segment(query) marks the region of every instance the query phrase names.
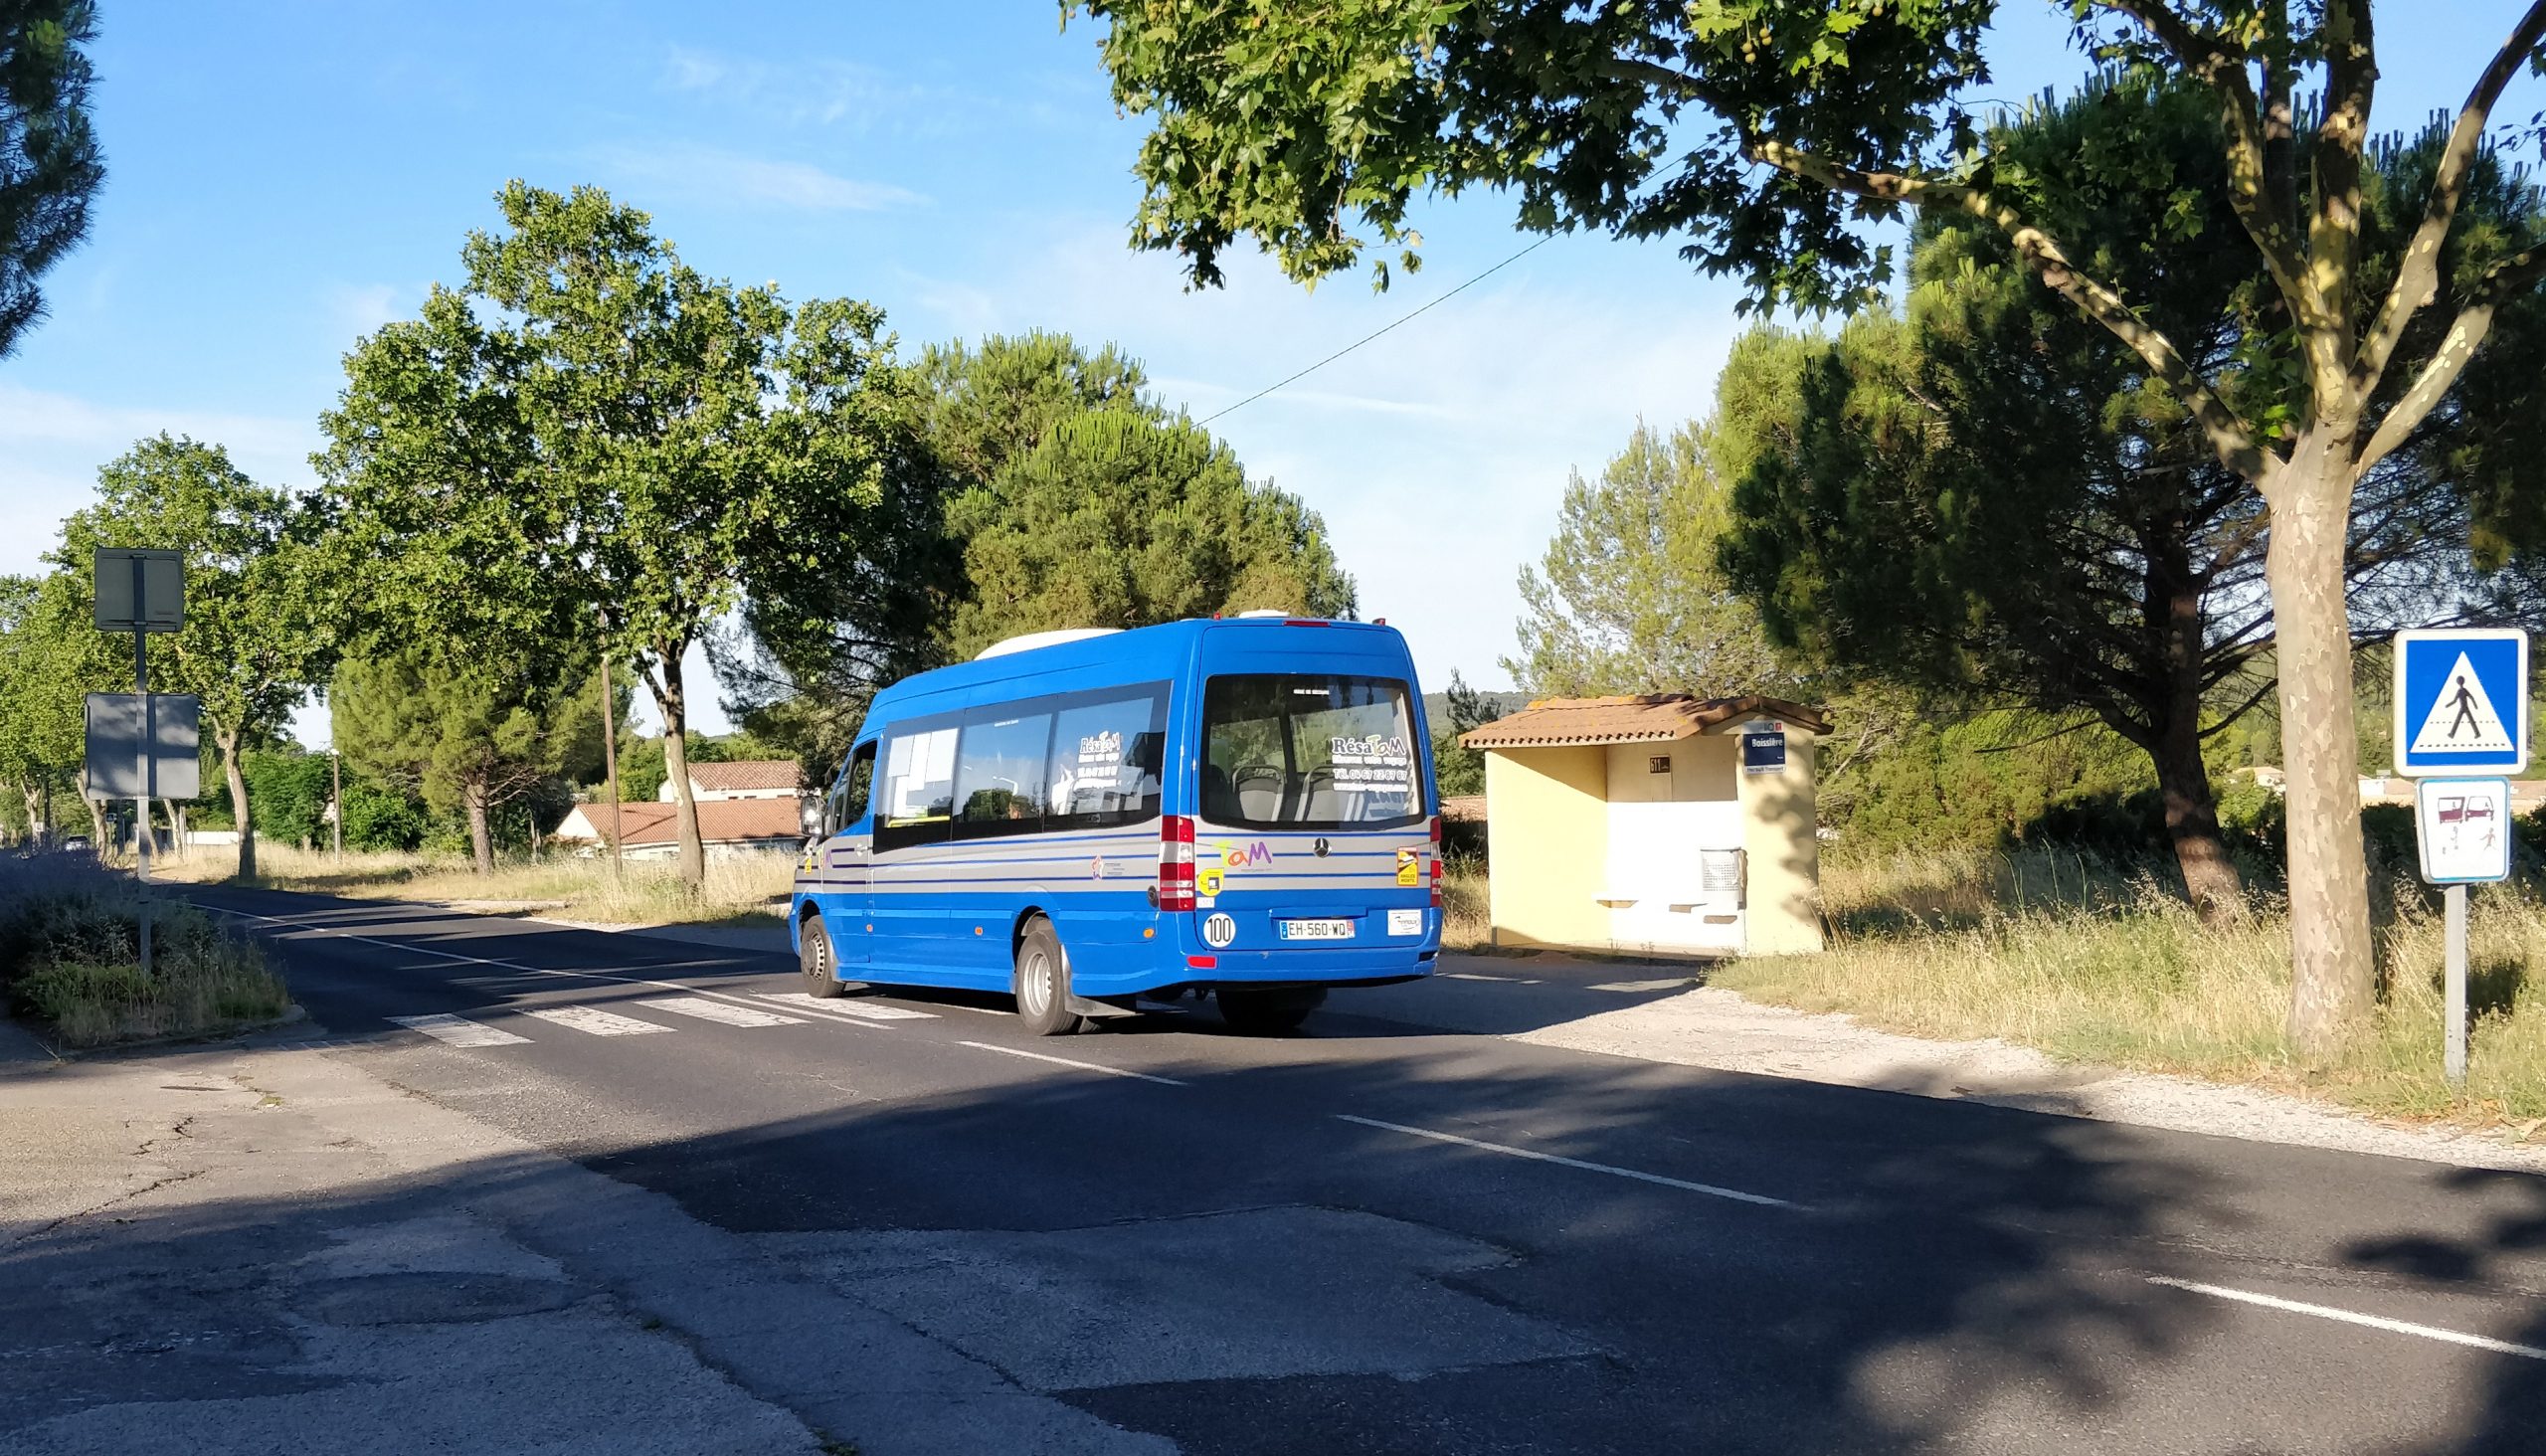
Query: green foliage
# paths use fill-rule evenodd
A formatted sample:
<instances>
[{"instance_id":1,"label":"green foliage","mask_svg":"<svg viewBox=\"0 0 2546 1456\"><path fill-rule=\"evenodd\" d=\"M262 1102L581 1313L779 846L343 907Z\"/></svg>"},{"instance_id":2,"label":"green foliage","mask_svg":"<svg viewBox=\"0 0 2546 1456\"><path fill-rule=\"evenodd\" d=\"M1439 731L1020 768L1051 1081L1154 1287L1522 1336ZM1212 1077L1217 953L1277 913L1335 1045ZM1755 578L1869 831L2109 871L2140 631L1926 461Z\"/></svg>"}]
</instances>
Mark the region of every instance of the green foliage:
<instances>
[{"instance_id":1,"label":"green foliage","mask_svg":"<svg viewBox=\"0 0 2546 1456\"><path fill-rule=\"evenodd\" d=\"M1919 723L1892 750L1869 763L1840 830L1839 847L1851 858L1956 846L1998 847L2023 841L2057 812L2100 801L2117 802L2154 785L2145 757L2106 731L2082 730L2044 738L2051 726L2023 714L1992 713L1949 724Z\"/></svg>"},{"instance_id":2,"label":"green foliage","mask_svg":"<svg viewBox=\"0 0 2546 1456\"><path fill-rule=\"evenodd\" d=\"M90 200L103 180L103 165L88 106L92 70L85 48L96 38L94 7L86 0L7 0L0 4L0 358L6 358L46 310L36 279L80 242L88 230Z\"/></svg>"},{"instance_id":3,"label":"green foliage","mask_svg":"<svg viewBox=\"0 0 2546 1456\"><path fill-rule=\"evenodd\" d=\"M749 596L777 605L901 521L885 484L910 409L904 373L892 364L879 310L849 299L789 303L772 287L744 288L698 274L652 229L650 218L587 186L562 195L514 181L498 195L507 231L471 233L463 248L464 284L434 289L419 319L389 324L349 356L346 394L322 422L331 443L319 459L354 558L382 555L400 563L395 608L454 641L557 644L583 637L636 668L675 733L686 725L683 653ZM695 837L682 843L682 872L694 882L705 872ZM807 612L766 607L801 630Z\"/></svg>"},{"instance_id":4,"label":"green foliage","mask_svg":"<svg viewBox=\"0 0 2546 1456\"><path fill-rule=\"evenodd\" d=\"M1790 692L1795 675L1778 660L1751 606L1733 595L1716 559L1719 541L1731 524L1728 482L1717 468L1710 430L1691 423L1665 436L1640 423L1623 451L1609 461L1597 486L1574 474L1565 490L1557 532L1538 569L1523 568L1519 585L1528 612L1519 624L1521 656L1503 663L1526 692L1554 696L1687 691L1703 695Z\"/></svg>"},{"instance_id":5,"label":"green foliage","mask_svg":"<svg viewBox=\"0 0 2546 1456\"><path fill-rule=\"evenodd\" d=\"M1444 691L1445 711L1434 727L1433 758L1438 794L1444 798L1473 796L1485 793L1483 753L1460 745L1459 740L1464 734L1500 716L1490 698L1469 686L1455 667Z\"/></svg>"},{"instance_id":6,"label":"green foliage","mask_svg":"<svg viewBox=\"0 0 2546 1456\"><path fill-rule=\"evenodd\" d=\"M599 715L590 662L568 663L556 678L557 651L537 650L507 659L477 644L465 653L413 644L395 654L346 661L338 671L334 720L340 745L351 763L385 782L420 786L426 806L439 814L459 814L488 831L478 848L481 868L491 870L493 817L539 793L566 772L579 729L597 736Z\"/></svg>"},{"instance_id":7,"label":"green foliage","mask_svg":"<svg viewBox=\"0 0 2546 1456\"><path fill-rule=\"evenodd\" d=\"M324 552L311 544L319 529L306 503L278 489L259 485L233 465L223 448L161 434L144 440L100 470L97 503L65 519L61 544L50 558L68 580L83 613L93 603L93 550L100 545L181 550L186 560L186 620L179 633L152 635L151 690L199 695L204 729L227 769L237 770L243 750L275 734L311 683L325 676L341 641L343 624L324 587ZM242 872L254 874L253 810L241 845ZM244 787L233 779L234 800Z\"/></svg>"},{"instance_id":8,"label":"green foliage","mask_svg":"<svg viewBox=\"0 0 2546 1456\"><path fill-rule=\"evenodd\" d=\"M45 579L0 577L0 783L16 790L18 803L10 807L31 824L42 812L47 788L72 794L85 753L83 696L88 689L111 685L101 637L76 598L72 582L58 575Z\"/></svg>"},{"instance_id":9,"label":"green foliage","mask_svg":"<svg viewBox=\"0 0 2546 1456\"><path fill-rule=\"evenodd\" d=\"M1419 239L1406 220L1414 192L1510 191L1523 226L1538 231L1599 229L1627 238L1687 234L1686 255L1709 272L1745 274L1764 301L1819 307L1862 299L1886 274L1890 253L1858 221L1892 207L1853 204L1792 173L1754 165L1741 143L1760 136L1862 166L1911 168L1960 140L1953 95L1986 75L1979 44L1995 0L1712 0L1701 6L1558 6L1520 0L1296 7L1218 0L1177 5L1089 0L1077 7L1106 24L1101 49L1121 108L1157 119L1134 167L1146 190L1134 227L1135 246L1180 254L1199 283L1220 281L1219 255L1243 236L1266 248L1293 278L1308 282L1355 266L1373 237L1392 256L1373 271L1419 268ZM1702 117L1700 104L1738 127Z\"/></svg>"},{"instance_id":10,"label":"green foliage","mask_svg":"<svg viewBox=\"0 0 2546 1456\"><path fill-rule=\"evenodd\" d=\"M928 447L951 478L945 525L960 554L964 587L945 637L946 651L959 659L1006 636L1065 627L1128 627L1256 608L1348 617L1356 609L1353 585L1336 565L1321 519L1292 495L1246 477L1233 453L1198 427L1143 398L1140 366L1107 348L1090 356L1064 335L1037 334L932 349L923 364L931 385Z\"/></svg>"},{"instance_id":11,"label":"green foliage","mask_svg":"<svg viewBox=\"0 0 2546 1456\"><path fill-rule=\"evenodd\" d=\"M426 830L427 815L418 798L387 787L359 781L349 776L344 789L344 844L348 850L377 851L413 850L422 844Z\"/></svg>"},{"instance_id":12,"label":"green foliage","mask_svg":"<svg viewBox=\"0 0 2546 1456\"><path fill-rule=\"evenodd\" d=\"M622 803L651 802L667 779L664 744L661 737L631 737L624 738L620 746L618 767Z\"/></svg>"},{"instance_id":13,"label":"green foliage","mask_svg":"<svg viewBox=\"0 0 2546 1456\"><path fill-rule=\"evenodd\" d=\"M49 1021L62 1042L80 1047L131 1039L202 1032L279 1016L288 1006L287 994L253 942L226 933L206 913L182 902L156 901L152 907L153 975L145 980L138 969L139 900L128 879L111 875L91 862L45 857L31 860L0 859L0 987L12 1007Z\"/></svg>"},{"instance_id":14,"label":"green foliage","mask_svg":"<svg viewBox=\"0 0 2546 1456\"><path fill-rule=\"evenodd\" d=\"M245 754L243 771L247 781L254 827L259 834L288 843L305 844L328 840L326 814L331 792L331 764L324 754L266 751Z\"/></svg>"}]
</instances>

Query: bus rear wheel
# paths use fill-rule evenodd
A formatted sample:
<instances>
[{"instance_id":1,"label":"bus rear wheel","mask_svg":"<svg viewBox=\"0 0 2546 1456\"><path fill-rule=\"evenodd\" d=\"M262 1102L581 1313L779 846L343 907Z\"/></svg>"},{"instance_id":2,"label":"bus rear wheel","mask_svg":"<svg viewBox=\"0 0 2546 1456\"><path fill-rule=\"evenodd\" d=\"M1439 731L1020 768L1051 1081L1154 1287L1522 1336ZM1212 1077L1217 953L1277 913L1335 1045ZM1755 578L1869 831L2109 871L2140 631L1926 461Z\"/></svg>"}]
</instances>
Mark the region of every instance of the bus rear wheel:
<instances>
[{"instance_id":1,"label":"bus rear wheel","mask_svg":"<svg viewBox=\"0 0 2546 1456\"><path fill-rule=\"evenodd\" d=\"M1323 1003L1326 994L1323 988L1287 989L1223 988L1215 994L1223 1021L1234 1031L1252 1035L1279 1034L1297 1031L1310 1013Z\"/></svg>"},{"instance_id":2,"label":"bus rear wheel","mask_svg":"<svg viewBox=\"0 0 2546 1456\"><path fill-rule=\"evenodd\" d=\"M834 952L825 927L819 915L807 915L800 927L800 970L808 996L819 999L839 998L846 993L846 985L837 978Z\"/></svg>"},{"instance_id":3,"label":"bus rear wheel","mask_svg":"<svg viewBox=\"0 0 2546 1456\"><path fill-rule=\"evenodd\" d=\"M1068 1009L1070 994L1066 958L1056 931L1047 919L1034 919L1019 940L1015 954L1012 987L1019 1015L1030 1033L1042 1036L1069 1034L1078 1030L1080 1017Z\"/></svg>"}]
</instances>

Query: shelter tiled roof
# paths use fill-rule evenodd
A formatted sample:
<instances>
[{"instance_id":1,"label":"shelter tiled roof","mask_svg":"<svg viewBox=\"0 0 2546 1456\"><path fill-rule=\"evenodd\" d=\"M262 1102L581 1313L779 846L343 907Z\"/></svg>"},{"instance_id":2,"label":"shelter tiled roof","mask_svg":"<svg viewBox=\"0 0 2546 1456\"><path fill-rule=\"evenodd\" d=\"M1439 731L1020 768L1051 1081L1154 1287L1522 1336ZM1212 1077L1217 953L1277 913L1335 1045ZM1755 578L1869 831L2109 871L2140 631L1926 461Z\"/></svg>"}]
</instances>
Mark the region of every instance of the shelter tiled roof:
<instances>
[{"instance_id":1,"label":"shelter tiled roof","mask_svg":"<svg viewBox=\"0 0 2546 1456\"><path fill-rule=\"evenodd\" d=\"M704 762L691 764L688 770L691 780L698 790L712 792L729 792L749 790L795 790L802 787L801 767L796 761L739 761L735 762Z\"/></svg>"},{"instance_id":2,"label":"shelter tiled roof","mask_svg":"<svg viewBox=\"0 0 2546 1456\"><path fill-rule=\"evenodd\" d=\"M1477 749L1573 746L1676 741L1732 721L1760 717L1777 718L1816 734L1828 732L1828 720L1820 710L1784 700L1754 695L1702 699L1686 693L1571 699L1546 699L1474 729L1461 738L1462 745Z\"/></svg>"},{"instance_id":3,"label":"shelter tiled roof","mask_svg":"<svg viewBox=\"0 0 2546 1456\"><path fill-rule=\"evenodd\" d=\"M766 799L700 801L696 805L703 843L802 837L799 802L791 798ZM617 821L627 847L674 842L677 832L675 804L651 801L622 803ZM560 838L583 838L576 817L594 829L593 837L606 840L614 828L612 807L606 803L582 804L558 832Z\"/></svg>"}]
</instances>

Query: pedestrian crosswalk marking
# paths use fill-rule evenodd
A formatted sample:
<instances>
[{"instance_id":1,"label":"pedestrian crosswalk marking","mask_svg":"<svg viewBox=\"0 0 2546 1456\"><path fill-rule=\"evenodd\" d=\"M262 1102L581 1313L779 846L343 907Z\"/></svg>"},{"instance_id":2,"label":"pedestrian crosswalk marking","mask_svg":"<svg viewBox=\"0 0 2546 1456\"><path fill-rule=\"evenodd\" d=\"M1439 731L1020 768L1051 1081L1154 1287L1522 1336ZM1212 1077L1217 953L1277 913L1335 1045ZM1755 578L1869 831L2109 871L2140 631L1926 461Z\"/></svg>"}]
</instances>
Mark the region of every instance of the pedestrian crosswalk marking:
<instances>
[{"instance_id":1,"label":"pedestrian crosswalk marking","mask_svg":"<svg viewBox=\"0 0 2546 1456\"><path fill-rule=\"evenodd\" d=\"M392 1022L426 1034L452 1046L468 1047L526 1043L528 1038L450 1014L433 1013L418 1015L388 1017Z\"/></svg>"},{"instance_id":2,"label":"pedestrian crosswalk marking","mask_svg":"<svg viewBox=\"0 0 2546 1456\"><path fill-rule=\"evenodd\" d=\"M670 1027L586 1006L527 1009L525 1014L594 1035L613 1036L670 1031Z\"/></svg>"},{"instance_id":3,"label":"pedestrian crosswalk marking","mask_svg":"<svg viewBox=\"0 0 2546 1456\"><path fill-rule=\"evenodd\" d=\"M805 1024L801 1018L698 997L676 997L644 1000L636 1003L643 1007L676 1013L732 1026L747 1027L794 1024Z\"/></svg>"},{"instance_id":4,"label":"pedestrian crosswalk marking","mask_svg":"<svg viewBox=\"0 0 2546 1456\"><path fill-rule=\"evenodd\" d=\"M936 1018L935 1013L859 1001L840 999L819 999L801 992L779 994L761 993L762 1000L829 1013L842 1014L875 1021Z\"/></svg>"},{"instance_id":5,"label":"pedestrian crosswalk marking","mask_svg":"<svg viewBox=\"0 0 2546 1456\"><path fill-rule=\"evenodd\" d=\"M2410 753L2460 752L2511 752L2514 747L2509 730L2494 707L2467 654L2461 650L2410 745Z\"/></svg>"}]
</instances>

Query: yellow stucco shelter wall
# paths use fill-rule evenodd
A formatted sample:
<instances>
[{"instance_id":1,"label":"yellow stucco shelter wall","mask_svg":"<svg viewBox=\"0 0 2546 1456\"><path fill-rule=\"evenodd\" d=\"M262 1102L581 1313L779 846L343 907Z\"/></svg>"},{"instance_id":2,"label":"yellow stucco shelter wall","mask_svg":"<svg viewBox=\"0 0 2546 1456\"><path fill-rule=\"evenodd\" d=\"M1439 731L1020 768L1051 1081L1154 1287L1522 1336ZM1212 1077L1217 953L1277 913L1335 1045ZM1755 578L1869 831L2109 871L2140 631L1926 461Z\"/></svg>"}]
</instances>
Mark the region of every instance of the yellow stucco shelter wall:
<instances>
[{"instance_id":1,"label":"yellow stucco shelter wall","mask_svg":"<svg viewBox=\"0 0 2546 1456\"><path fill-rule=\"evenodd\" d=\"M1486 756L1490 919L1498 945L1562 947L1606 943L1608 914L1599 897L1605 886L1607 754L1601 746L1496 751Z\"/></svg>"},{"instance_id":2,"label":"yellow stucco shelter wall","mask_svg":"<svg viewBox=\"0 0 2546 1456\"><path fill-rule=\"evenodd\" d=\"M1544 702L1474 731L1469 741L1485 752L1490 920L1496 945L1697 955L1797 953L1823 949L1817 846L1815 749L1824 720L1810 709L1765 699L1700 699L1672 696ZM1738 912L1701 892L1669 887L1689 883L1685 862L1657 877L1650 862L1674 856L1682 849L1741 850ZM1785 765L1773 772L1744 772L1739 737L1752 723L1775 723L1786 739ZM1568 735L1607 742L1545 743L1529 739Z\"/></svg>"}]
</instances>

